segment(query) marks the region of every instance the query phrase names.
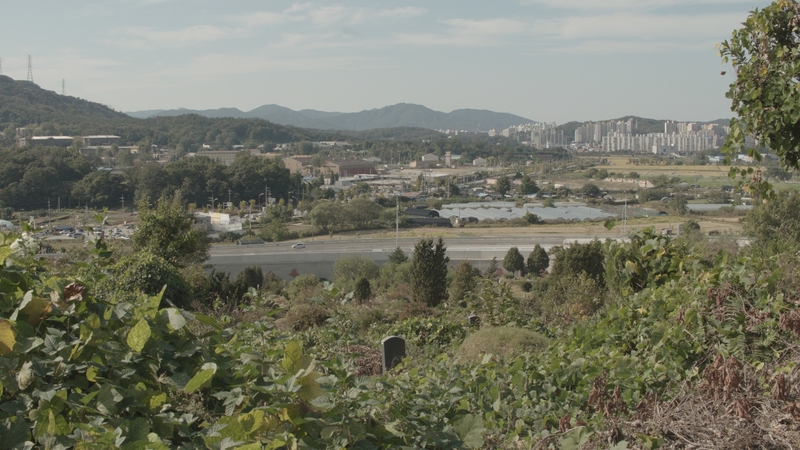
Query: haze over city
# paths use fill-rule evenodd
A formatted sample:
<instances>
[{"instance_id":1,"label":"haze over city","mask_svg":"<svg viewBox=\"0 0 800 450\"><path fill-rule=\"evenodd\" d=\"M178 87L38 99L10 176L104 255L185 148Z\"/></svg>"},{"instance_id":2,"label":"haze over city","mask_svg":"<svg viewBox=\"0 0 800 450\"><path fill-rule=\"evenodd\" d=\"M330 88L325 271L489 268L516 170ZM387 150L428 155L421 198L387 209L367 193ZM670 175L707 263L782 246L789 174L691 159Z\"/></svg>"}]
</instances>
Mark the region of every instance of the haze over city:
<instances>
[{"instance_id":1,"label":"haze over city","mask_svg":"<svg viewBox=\"0 0 800 450\"><path fill-rule=\"evenodd\" d=\"M28 55L32 55L34 83L61 93L64 79L66 94L106 104L120 111L185 108L200 109L231 107L247 110L269 103L296 109L352 112L404 102L421 104L438 111L473 108L512 113L538 121L600 120L629 115L666 119L703 121L731 117L730 102L724 95L733 76L729 66L722 63L714 46L728 38L754 8L766 6L766 1L714 0L526 0L495 2L365 2L220 2L171 0L13 2L4 5L0 41L2 73L15 79L27 79Z\"/></svg>"}]
</instances>

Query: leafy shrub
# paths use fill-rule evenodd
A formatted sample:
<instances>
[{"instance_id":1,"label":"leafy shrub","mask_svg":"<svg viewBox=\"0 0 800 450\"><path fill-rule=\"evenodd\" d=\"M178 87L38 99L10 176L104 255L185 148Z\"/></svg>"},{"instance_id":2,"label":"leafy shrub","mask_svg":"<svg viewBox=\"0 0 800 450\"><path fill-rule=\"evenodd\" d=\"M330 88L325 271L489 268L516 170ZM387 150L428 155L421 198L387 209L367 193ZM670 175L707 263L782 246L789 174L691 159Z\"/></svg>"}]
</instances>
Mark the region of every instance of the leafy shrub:
<instances>
[{"instance_id":1,"label":"leafy shrub","mask_svg":"<svg viewBox=\"0 0 800 450\"><path fill-rule=\"evenodd\" d=\"M348 320L352 322L357 331L366 331L372 326L384 324L390 324L396 321L397 317L391 310L382 305L368 307L362 306L355 308L346 309L344 314Z\"/></svg>"},{"instance_id":2,"label":"leafy shrub","mask_svg":"<svg viewBox=\"0 0 800 450\"><path fill-rule=\"evenodd\" d=\"M557 278L584 273L598 282L601 286L605 286L604 275L605 270L604 263L605 256L603 247L599 240L595 240L590 243L583 244L575 243L557 252L552 264L551 275Z\"/></svg>"},{"instance_id":3,"label":"leafy shrub","mask_svg":"<svg viewBox=\"0 0 800 450\"><path fill-rule=\"evenodd\" d=\"M654 228L650 227L632 236L629 242L612 242L608 244L606 263L606 275L607 285L612 291L620 295L628 295L643 290L648 284L661 285L676 277L681 276L695 260L688 253L684 241L676 240L656 233Z\"/></svg>"},{"instance_id":4,"label":"leafy shrub","mask_svg":"<svg viewBox=\"0 0 800 450\"><path fill-rule=\"evenodd\" d=\"M337 280L341 279L356 280L360 278L375 279L379 274L380 268L373 260L356 255L339 259L334 262L334 279Z\"/></svg>"},{"instance_id":5,"label":"leafy shrub","mask_svg":"<svg viewBox=\"0 0 800 450\"><path fill-rule=\"evenodd\" d=\"M532 284L531 282L526 280L527 281L521 282L520 287L521 288L523 292L530 292L532 288Z\"/></svg>"},{"instance_id":6,"label":"leafy shrub","mask_svg":"<svg viewBox=\"0 0 800 450\"><path fill-rule=\"evenodd\" d=\"M354 292L354 299L360 303L370 299L372 297L372 293L369 280L367 278L361 277L356 284Z\"/></svg>"},{"instance_id":7,"label":"leafy shrub","mask_svg":"<svg viewBox=\"0 0 800 450\"><path fill-rule=\"evenodd\" d=\"M300 303L292 306L284 317L276 321L276 326L280 329L285 330L304 331L314 327L322 326L330 316L326 308L319 305L308 303Z\"/></svg>"},{"instance_id":8,"label":"leafy shrub","mask_svg":"<svg viewBox=\"0 0 800 450\"><path fill-rule=\"evenodd\" d=\"M392 291L396 291L398 286L403 284L407 284L411 282L411 263L409 262L395 264L393 263L389 263L381 267L379 277L373 285L379 290ZM389 295L391 295L395 292L390 292Z\"/></svg>"},{"instance_id":9,"label":"leafy shrub","mask_svg":"<svg viewBox=\"0 0 800 450\"><path fill-rule=\"evenodd\" d=\"M121 258L118 263L111 267L111 272L116 276L105 280L100 290L110 293L112 297L120 301L132 301L139 291L148 295L157 295L165 288L163 299L168 300L180 307L187 307L192 300L192 290L177 268L162 258L147 251L140 252Z\"/></svg>"},{"instance_id":10,"label":"leafy shrub","mask_svg":"<svg viewBox=\"0 0 800 450\"><path fill-rule=\"evenodd\" d=\"M463 323L459 322L452 322L443 317L419 317L406 319L399 324L392 327L389 332L392 335L400 336L405 338L407 342L412 343L417 346L432 346L445 347L449 346L453 343L462 341L466 335L468 327Z\"/></svg>"},{"instance_id":11,"label":"leafy shrub","mask_svg":"<svg viewBox=\"0 0 800 450\"><path fill-rule=\"evenodd\" d=\"M272 272L267 272L269 273L264 274L262 283L261 288L261 292L269 294L280 294L283 289L284 289L285 285L284 281L276 274Z\"/></svg>"},{"instance_id":12,"label":"leafy shrub","mask_svg":"<svg viewBox=\"0 0 800 450\"><path fill-rule=\"evenodd\" d=\"M605 302L606 290L602 287L592 278L588 277L584 272L578 275L571 274L561 278L549 277L535 280L531 285L532 297L523 302L523 309L530 308L534 316L542 323L563 326L571 324L578 320L584 319L592 315L600 309Z\"/></svg>"},{"instance_id":13,"label":"leafy shrub","mask_svg":"<svg viewBox=\"0 0 800 450\"><path fill-rule=\"evenodd\" d=\"M462 262L456 267L453 280L450 285L449 292L449 298L451 302L456 303L462 301L466 295L474 290L476 286L476 278L480 276L479 271L475 268L467 260L462 260Z\"/></svg>"},{"instance_id":14,"label":"leafy shrub","mask_svg":"<svg viewBox=\"0 0 800 450\"><path fill-rule=\"evenodd\" d=\"M288 284L284 290L284 294L289 300L296 301L301 301L306 300L322 292L318 278L312 274L304 274L298 276Z\"/></svg>"},{"instance_id":15,"label":"leafy shrub","mask_svg":"<svg viewBox=\"0 0 800 450\"><path fill-rule=\"evenodd\" d=\"M483 354L492 354L507 359L523 353L534 353L542 350L547 347L548 341L545 337L533 331L515 327L487 327L480 330L467 337L458 349L458 356L471 361L479 361Z\"/></svg>"}]
</instances>

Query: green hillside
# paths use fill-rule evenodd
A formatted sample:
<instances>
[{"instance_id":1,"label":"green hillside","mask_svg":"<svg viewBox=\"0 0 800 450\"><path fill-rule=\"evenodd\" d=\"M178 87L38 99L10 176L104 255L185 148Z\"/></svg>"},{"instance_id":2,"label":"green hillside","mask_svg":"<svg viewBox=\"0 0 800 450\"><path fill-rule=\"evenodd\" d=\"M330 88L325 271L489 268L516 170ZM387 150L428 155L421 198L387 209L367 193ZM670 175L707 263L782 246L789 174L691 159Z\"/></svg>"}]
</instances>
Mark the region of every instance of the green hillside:
<instances>
[{"instance_id":1,"label":"green hillside","mask_svg":"<svg viewBox=\"0 0 800 450\"><path fill-rule=\"evenodd\" d=\"M0 128L4 128L10 124L21 126L34 123L52 122L67 123L75 123L87 118L100 119L115 119L128 118L125 114L115 111L104 105L69 96L60 95L52 91L41 89L38 85L25 81L16 81L6 76L0 76Z\"/></svg>"},{"instance_id":2,"label":"green hillside","mask_svg":"<svg viewBox=\"0 0 800 450\"><path fill-rule=\"evenodd\" d=\"M16 80L0 75L0 128L5 134L0 144L13 145L16 127L31 127L36 135L68 135L81 136L99 134L111 134L120 136L125 144L135 145L141 143L153 144L174 148L180 144L187 150L193 150L205 143L221 148L229 148L233 145L292 142L306 140L345 139L339 134L280 125L260 119L209 118L188 114L171 117L159 117L147 119L137 119L115 111L103 105L74 97L60 95L52 91L47 91L32 83Z\"/></svg>"}]
</instances>

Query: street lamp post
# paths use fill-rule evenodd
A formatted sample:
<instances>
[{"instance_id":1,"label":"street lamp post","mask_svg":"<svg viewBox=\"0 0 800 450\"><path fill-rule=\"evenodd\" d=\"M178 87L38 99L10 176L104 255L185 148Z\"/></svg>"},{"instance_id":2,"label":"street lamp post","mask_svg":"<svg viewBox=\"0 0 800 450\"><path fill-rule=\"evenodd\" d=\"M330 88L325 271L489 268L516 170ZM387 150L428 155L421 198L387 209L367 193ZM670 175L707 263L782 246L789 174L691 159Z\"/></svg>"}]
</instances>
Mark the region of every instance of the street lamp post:
<instances>
[{"instance_id":1,"label":"street lamp post","mask_svg":"<svg viewBox=\"0 0 800 450\"><path fill-rule=\"evenodd\" d=\"M209 199L211 202L211 206L212 212L214 209L214 202L219 199L218 198L214 198L212 195Z\"/></svg>"},{"instance_id":2,"label":"street lamp post","mask_svg":"<svg viewBox=\"0 0 800 450\"><path fill-rule=\"evenodd\" d=\"M262 195L265 195L265 193L259 193L258 201L259 205L260 208L260 199ZM266 196L265 198L265 203L266 201ZM266 207L266 204L265 205Z\"/></svg>"}]
</instances>

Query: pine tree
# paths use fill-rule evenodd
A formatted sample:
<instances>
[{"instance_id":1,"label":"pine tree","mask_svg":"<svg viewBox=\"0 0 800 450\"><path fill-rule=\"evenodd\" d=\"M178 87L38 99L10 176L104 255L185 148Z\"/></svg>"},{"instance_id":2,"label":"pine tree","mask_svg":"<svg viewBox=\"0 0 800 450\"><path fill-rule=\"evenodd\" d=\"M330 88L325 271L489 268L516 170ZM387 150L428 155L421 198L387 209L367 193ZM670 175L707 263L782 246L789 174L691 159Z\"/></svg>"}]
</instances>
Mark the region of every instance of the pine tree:
<instances>
[{"instance_id":1,"label":"pine tree","mask_svg":"<svg viewBox=\"0 0 800 450\"><path fill-rule=\"evenodd\" d=\"M441 237L435 245L432 239L422 239L415 245L414 254L412 258L411 265L412 292L414 301L423 303L431 307L435 307L447 298L447 290L446 281L449 259L446 255L446 248Z\"/></svg>"},{"instance_id":2,"label":"pine tree","mask_svg":"<svg viewBox=\"0 0 800 450\"><path fill-rule=\"evenodd\" d=\"M525 260L519 251L517 247L511 247L505 256L503 263L503 268L507 271L515 273L518 271L524 270L525 266Z\"/></svg>"},{"instance_id":3,"label":"pine tree","mask_svg":"<svg viewBox=\"0 0 800 450\"><path fill-rule=\"evenodd\" d=\"M409 260L408 258L402 250L398 246L389 256L388 263L399 264L403 263Z\"/></svg>"},{"instance_id":4,"label":"pine tree","mask_svg":"<svg viewBox=\"0 0 800 450\"><path fill-rule=\"evenodd\" d=\"M354 295L355 300L361 303L366 300L369 300L372 296L371 288L368 278L361 277L358 281L355 288Z\"/></svg>"},{"instance_id":5,"label":"pine tree","mask_svg":"<svg viewBox=\"0 0 800 450\"><path fill-rule=\"evenodd\" d=\"M455 274L450 287L450 298L451 302L458 302L464 299L465 295L475 289L476 285L476 269L467 261L463 260L455 270Z\"/></svg>"},{"instance_id":6,"label":"pine tree","mask_svg":"<svg viewBox=\"0 0 800 450\"><path fill-rule=\"evenodd\" d=\"M527 269L528 273L532 273L536 276L540 276L542 272L548 268L550 259L545 250L537 243L529 256L527 262Z\"/></svg>"},{"instance_id":7,"label":"pine tree","mask_svg":"<svg viewBox=\"0 0 800 450\"><path fill-rule=\"evenodd\" d=\"M496 257L495 257L490 262L484 275L486 279L495 279L497 276L497 271L499 267L499 264Z\"/></svg>"}]
</instances>

